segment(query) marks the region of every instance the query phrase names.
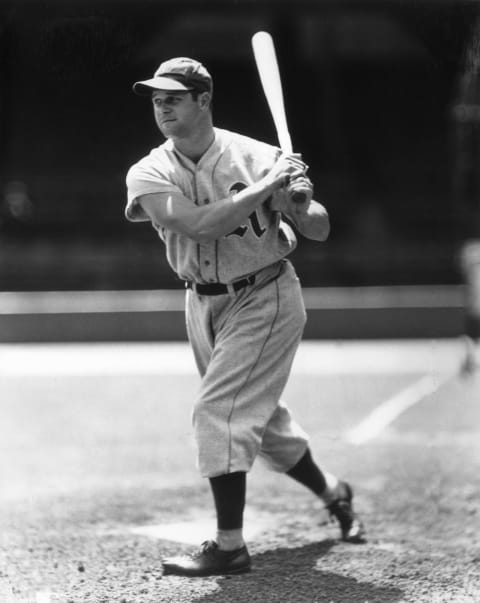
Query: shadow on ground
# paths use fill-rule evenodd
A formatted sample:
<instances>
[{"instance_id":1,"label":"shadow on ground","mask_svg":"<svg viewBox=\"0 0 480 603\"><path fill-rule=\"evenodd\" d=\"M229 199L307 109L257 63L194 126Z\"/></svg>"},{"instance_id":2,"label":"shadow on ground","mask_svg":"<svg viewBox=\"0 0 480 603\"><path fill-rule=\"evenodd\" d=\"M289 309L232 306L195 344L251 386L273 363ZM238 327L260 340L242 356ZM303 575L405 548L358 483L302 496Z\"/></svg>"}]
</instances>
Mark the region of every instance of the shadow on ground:
<instances>
[{"instance_id":1,"label":"shadow on ground","mask_svg":"<svg viewBox=\"0 0 480 603\"><path fill-rule=\"evenodd\" d=\"M218 581L218 591L194 600L198 602L209 603L224 603L228 601L242 602L274 603L280 602L297 603L394 603L403 600L404 594L400 589L375 586L371 584L330 572L325 572L317 567L317 563L335 544L334 540L306 545L296 548L282 548L252 556L253 569L250 573L233 577L226 577Z\"/></svg>"}]
</instances>

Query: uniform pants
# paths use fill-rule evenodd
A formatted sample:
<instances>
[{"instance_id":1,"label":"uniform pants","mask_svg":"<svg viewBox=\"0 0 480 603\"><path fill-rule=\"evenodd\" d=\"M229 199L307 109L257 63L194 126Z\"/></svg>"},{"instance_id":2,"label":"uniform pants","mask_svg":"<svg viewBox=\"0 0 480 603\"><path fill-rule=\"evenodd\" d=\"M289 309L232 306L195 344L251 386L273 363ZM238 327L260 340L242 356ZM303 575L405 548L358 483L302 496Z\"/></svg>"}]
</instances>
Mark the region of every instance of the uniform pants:
<instances>
[{"instance_id":1,"label":"uniform pants","mask_svg":"<svg viewBox=\"0 0 480 603\"><path fill-rule=\"evenodd\" d=\"M307 435L293 419L288 408L280 399L288 378L295 353L301 339L306 319L306 315L299 281L289 261L283 260L258 272L255 283L236 292L215 296L201 296L191 289L187 290L186 307L187 332L202 380L192 415L194 431L198 452L198 467L203 477L211 477L239 471L249 472L257 455L273 470L284 472L292 468L304 454L308 446Z\"/></svg>"}]
</instances>

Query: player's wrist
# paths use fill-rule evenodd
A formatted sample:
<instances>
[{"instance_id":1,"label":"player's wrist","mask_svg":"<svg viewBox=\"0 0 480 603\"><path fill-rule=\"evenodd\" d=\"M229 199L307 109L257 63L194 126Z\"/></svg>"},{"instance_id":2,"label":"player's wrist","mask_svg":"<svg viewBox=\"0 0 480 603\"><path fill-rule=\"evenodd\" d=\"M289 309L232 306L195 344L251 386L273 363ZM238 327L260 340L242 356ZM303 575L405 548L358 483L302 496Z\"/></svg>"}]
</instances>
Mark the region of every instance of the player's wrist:
<instances>
[{"instance_id":1,"label":"player's wrist","mask_svg":"<svg viewBox=\"0 0 480 603\"><path fill-rule=\"evenodd\" d=\"M270 172L260 182L265 190L269 195L281 189L288 184L288 179L283 175L281 175Z\"/></svg>"}]
</instances>

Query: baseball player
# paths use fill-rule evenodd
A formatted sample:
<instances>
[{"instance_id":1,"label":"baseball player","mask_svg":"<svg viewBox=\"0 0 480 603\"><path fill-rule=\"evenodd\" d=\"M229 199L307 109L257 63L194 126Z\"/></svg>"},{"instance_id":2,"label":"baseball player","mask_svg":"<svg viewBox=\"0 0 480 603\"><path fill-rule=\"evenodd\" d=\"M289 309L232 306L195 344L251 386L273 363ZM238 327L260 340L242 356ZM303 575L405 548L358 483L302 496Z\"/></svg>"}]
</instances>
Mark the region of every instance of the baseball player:
<instances>
[{"instance_id":1,"label":"baseball player","mask_svg":"<svg viewBox=\"0 0 480 603\"><path fill-rule=\"evenodd\" d=\"M210 482L217 518L217 539L204 542L196 553L162 560L164 573L192 576L240 573L250 570L251 560L242 533L247 475L257 457L275 471L285 473L314 492L338 521L344 541L361 542L364 538L364 527L352 507L352 487L332 475L321 471L312 458L306 434L296 422L281 398L304 327L306 316L299 281L287 256L297 246L293 227L305 237L323 242L329 235L329 218L324 206L312 199L313 187L306 174L307 168L298 154L285 155L274 146L214 126L211 108L213 87L211 76L201 63L181 56L162 63L151 79L134 83L134 92L151 97L155 121L166 141L131 167L127 176L128 201L125 216L132 221L149 221L165 245L169 265L186 284L186 322L188 336L202 380L192 414L199 470ZM294 203L291 196L302 192L304 202Z\"/></svg>"}]
</instances>

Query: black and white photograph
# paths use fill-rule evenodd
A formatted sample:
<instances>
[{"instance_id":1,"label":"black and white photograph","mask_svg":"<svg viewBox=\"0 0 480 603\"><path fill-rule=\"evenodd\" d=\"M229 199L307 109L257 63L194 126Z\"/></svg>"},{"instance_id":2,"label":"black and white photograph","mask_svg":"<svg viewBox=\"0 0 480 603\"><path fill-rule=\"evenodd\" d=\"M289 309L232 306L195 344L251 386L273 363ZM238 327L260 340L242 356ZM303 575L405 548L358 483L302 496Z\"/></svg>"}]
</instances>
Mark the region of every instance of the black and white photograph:
<instances>
[{"instance_id":1,"label":"black and white photograph","mask_svg":"<svg viewBox=\"0 0 480 603\"><path fill-rule=\"evenodd\" d=\"M480 603L480 1L471 0L0 0L0 603Z\"/></svg>"}]
</instances>

